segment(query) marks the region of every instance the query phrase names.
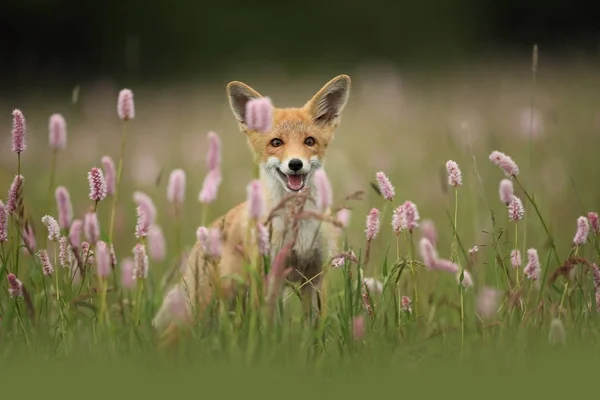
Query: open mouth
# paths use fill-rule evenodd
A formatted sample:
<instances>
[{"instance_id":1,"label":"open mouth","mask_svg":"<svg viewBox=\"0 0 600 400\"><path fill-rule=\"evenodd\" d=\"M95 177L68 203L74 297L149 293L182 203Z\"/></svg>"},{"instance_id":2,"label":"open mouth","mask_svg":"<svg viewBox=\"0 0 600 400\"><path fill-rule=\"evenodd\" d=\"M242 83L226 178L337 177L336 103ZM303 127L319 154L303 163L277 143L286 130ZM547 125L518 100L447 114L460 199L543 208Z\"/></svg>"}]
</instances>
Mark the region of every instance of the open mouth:
<instances>
[{"instance_id":1,"label":"open mouth","mask_svg":"<svg viewBox=\"0 0 600 400\"><path fill-rule=\"evenodd\" d=\"M299 191L304 188L306 175L304 174L297 174L291 175L285 174L278 169L277 170L279 175L285 184L288 190L295 192Z\"/></svg>"}]
</instances>

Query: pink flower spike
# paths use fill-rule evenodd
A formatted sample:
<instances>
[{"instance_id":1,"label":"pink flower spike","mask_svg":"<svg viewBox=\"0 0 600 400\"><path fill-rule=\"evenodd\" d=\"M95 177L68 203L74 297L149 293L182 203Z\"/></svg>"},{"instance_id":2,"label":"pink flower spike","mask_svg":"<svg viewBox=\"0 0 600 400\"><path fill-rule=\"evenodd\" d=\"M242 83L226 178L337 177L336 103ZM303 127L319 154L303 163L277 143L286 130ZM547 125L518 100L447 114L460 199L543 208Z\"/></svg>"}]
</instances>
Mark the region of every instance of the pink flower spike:
<instances>
[{"instance_id":1,"label":"pink flower spike","mask_svg":"<svg viewBox=\"0 0 600 400\"><path fill-rule=\"evenodd\" d=\"M217 168L208 172L204 179L202 188L199 194L199 201L204 204L208 204L216 200L219 186L222 180L220 172Z\"/></svg>"},{"instance_id":2,"label":"pink flower spike","mask_svg":"<svg viewBox=\"0 0 600 400\"><path fill-rule=\"evenodd\" d=\"M541 268L539 262L538 254L536 249L531 248L527 251L528 257L528 263L524 270L524 274L530 279L535 281L539 279L541 272Z\"/></svg>"},{"instance_id":3,"label":"pink flower spike","mask_svg":"<svg viewBox=\"0 0 600 400\"><path fill-rule=\"evenodd\" d=\"M262 255L268 255L270 250L270 243L269 232L267 228L262 224L258 224L257 228L258 240L259 253Z\"/></svg>"},{"instance_id":4,"label":"pink flower spike","mask_svg":"<svg viewBox=\"0 0 600 400\"><path fill-rule=\"evenodd\" d=\"M203 226L201 226L197 229L196 233L197 239L198 241L201 245L205 253L208 247L209 233L209 232L207 228Z\"/></svg>"},{"instance_id":5,"label":"pink flower spike","mask_svg":"<svg viewBox=\"0 0 600 400\"><path fill-rule=\"evenodd\" d=\"M102 200L106 198L107 192L107 187L102 170L95 167L90 170L88 174L88 180L90 191L89 196L91 200L97 202Z\"/></svg>"},{"instance_id":6,"label":"pink flower spike","mask_svg":"<svg viewBox=\"0 0 600 400\"><path fill-rule=\"evenodd\" d=\"M433 245L429 239L425 237L423 237L420 242L420 249L421 255L423 262L428 268L433 269L435 268L435 264L438 257L437 253Z\"/></svg>"},{"instance_id":7,"label":"pink flower spike","mask_svg":"<svg viewBox=\"0 0 600 400\"><path fill-rule=\"evenodd\" d=\"M434 263L434 267L433 269L439 270L451 273L457 273L460 269L460 267L456 264L446 259L437 259Z\"/></svg>"},{"instance_id":8,"label":"pink flower spike","mask_svg":"<svg viewBox=\"0 0 600 400\"><path fill-rule=\"evenodd\" d=\"M49 142L51 149L55 151L59 150L63 150L66 148L67 140L67 136L66 123L64 117L60 114L52 114L49 119Z\"/></svg>"},{"instance_id":9,"label":"pink flower spike","mask_svg":"<svg viewBox=\"0 0 600 400\"><path fill-rule=\"evenodd\" d=\"M35 252L36 244L36 237L31 225L27 224L26 225L22 231L22 236L23 242L30 253L32 256Z\"/></svg>"},{"instance_id":10,"label":"pink flower spike","mask_svg":"<svg viewBox=\"0 0 600 400\"><path fill-rule=\"evenodd\" d=\"M107 195L114 195L116 190L116 171L114 162L110 156L104 156L100 159L103 166L103 170L106 184L106 191Z\"/></svg>"},{"instance_id":11,"label":"pink flower spike","mask_svg":"<svg viewBox=\"0 0 600 400\"><path fill-rule=\"evenodd\" d=\"M316 204L319 209L323 211L327 210L331 205L333 200L332 195L332 190L330 182L324 170L321 168L314 173L314 181L316 189Z\"/></svg>"},{"instance_id":12,"label":"pink flower spike","mask_svg":"<svg viewBox=\"0 0 600 400\"><path fill-rule=\"evenodd\" d=\"M121 120L126 121L134 119L135 115L134 97L132 91L129 89L124 89L119 92L118 99L117 109L118 115Z\"/></svg>"},{"instance_id":13,"label":"pink flower spike","mask_svg":"<svg viewBox=\"0 0 600 400\"><path fill-rule=\"evenodd\" d=\"M142 210L144 214L144 218L146 218L148 227L154 223L156 219L157 215L157 210L154 203L150 197L146 194L140 191L136 191L133 195L133 199L137 206Z\"/></svg>"},{"instance_id":14,"label":"pink flower spike","mask_svg":"<svg viewBox=\"0 0 600 400\"><path fill-rule=\"evenodd\" d=\"M67 237L64 236L59 239L59 263L62 268L70 268L73 261L73 253L69 241Z\"/></svg>"},{"instance_id":15,"label":"pink flower spike","mask_svg":"<svg viewBox=\"0 0 600 400\"><path fill-rule=\"evenodd\" d=\"M180 205L184 203L185 197L186 181L186 177L185 172L181 169L176 169L171 172L168 183L167 190L167 198L169 202Z\"/></svg>"},{"instance_id":16,"label":"pink flower spike","mask_svg":"<svg viewBox=\"0 0 600 400\"><path fill-rule=\"evenodd\" d=\"M384 172L376 172L376 178L378 185L380 191L385 200L392 201L395 195L395 188L391 183L389 179Z\"/></svg>"},{"instance_id":17,"label":"pink flower spike","mask_svg":"<svg viewBox=\"0 0 600 400\"><path fill-rule=\"evenodd\" d=\"M51 276L54 271L54 269L50 261L50 259L48 253L46 249L43 249L38 252L38 258L39 258L42 269L42 271L45 276Z\"/></svg>"},{"instance_id":18,"label":"pink flower spike","mask_svg":"<svg viewBox=\"0 0 600 400\"><path fill-rule=\"evenodd\" d=\"M429 220L424 220L421 224L421 231L423 235L423 237L428 239L434 248L437 242L437 232L434 225L433 221Z\"/></svg>"},{"instance_id":19,"label":"pink flower spike","mask_svg":"<svg viewBox=\"0 0 600 400\"><path fill-rule=\"evenodd\" d=\"M247 195L248 207L247 209L249 218L256 221L260 220L267 212L265 199L264 199L261 185L260 180L253 180L248 184L247 189Z\"/></svg>"},{"instance_id":20,"label":"pink flower spike","mask_svg":"<svg viewBox=\"0 0 600 400\"><path fill-rule=\"evenodd\" d=\"M137 220L136 224L135 235L137 239L147 236L151 225L149 218L147 214L142 207L138 206L136 209Z\"/></svg>"},{"instance_id":21,"label":"pink flower spike","mask_svg":"<svg viewBox=\"0 0 600 400\"><path fill-rule=\"evenodd\" d=\"M221 141L219 136L215 132L211 131L208 134L208 143L207 161L206 159L208 170L211 171L215 169L219 169L221 164Z\"/></svg>"},{"instance_id":22,"label":"pink flower spike","mask_svg":"<svg viewBox=\"0 0 600 400\"><path fill-rule=\"evenodd\" d=\"M448 175L448 184L455 187L462 185L462 173L457 163L451 160L446 162L446 167Z\"/></svg>"},{"instance_id":23,"label":"pink flower spike","mask_svg":"<svg viewBox=\"0 0 600 400\"><path fill-rule=\"evenodd\" d=\"M367 219L366 226L366 230L365 230L367 241L372 241L377 235L380 229L380 223L379 219L380 215L380 211L376 208L372 208L369 213Z\"/></svg>"},{"instance_id":24,"label":"pink flower spike","mask_svg":"<svg viewBox=\"0 0 600 400\"><path fill-rule=\"evenodd\" d=\"M18 297L22 297L23 295L23 285L21 281L17 278L15 274L11 273L10 272L7 276L7 280L9 285L8 293L9 291L9 296L13 298Z\"/></svg>"},{"instance_id":25,"label":"pink flower spike","mask_svg":"<svg viewBox=\"0 0 600 400\"><path fill-rule=\"evenodd\" d=\"M410 233L415 228L419 226L418 222L420 218L416 205L410 201L406 201L402 206L403 207L403 211L401 215L401 225L402 229L407 229Z\"/></svg>"},{"instance_id":26,"label":"pink flower spike","mask_svg":"<svg viewBox=\"0 0 600 400\"><path fill-rule=\"evenodd\" d=\"M14 214L17 210L17 205L18 199L21 194L24 181L24 177L21 175L17 175L14 179L9 190L7 200L6 206L8 214Z\"/></svg>"},{"instance_id":27,"label":"pink flower spike","mask_svg":"<svg viewBox=\"0 0 600 400\"><path fill-rule=\"evenodd\" d=\"M269 97L263 97L261 98L251 99L246 104L246 112L245 117L248 128L255 131L262 132L267 132L271 130L273 122L273 117L274 111L272 103Z\"/></svg>"},{"instance_id":28,"label":"pink flower spike","mask_svg":"<svg viewBox=\"0 0 600 400\"><path fill-rule=\"evenodd\" d=\"M336 219L342 223L343 227L346 228L349 226L351 214L351 211L347 209L341 209L337 212Z\"/></svg>"},{"instance_id":29,"label":"pink flower spike","mask_svg":"<svg viewBox=\"0 0 600 400\"><path fill-rule=\"evenodd\" d=\"M519 169L516 163L510 157L503 153L498 151L493 151L489 157L490 161L501 168L507 177L511 177L519 175Z\"/></svg>"},{"instance_id":30,"label":"pink flower spike","mask_svg":"<svg viewBox=\"0 0 600 400\"><path fill-rule=\"evenodd\" d=\"M508 213L509 221L517 222L523 218L525 211L521 199L513 195L509 204L508 205Z\"/></svg>"},{"instance_id":31,"label":"pink flower spike","mask_svg":"<svg viewBox=\"0 0 600 400\"><path fill-rule=\"evenodd\" d=\"M465 289L469 288L473 286L473 282L472 278L470 274L467 270L464 270L463 278L462 281L462 285ZM460 283L460 270L457 274L457 282Z\"/></svg>"},{"instance_id":32,"label":"pink flower spike","mask_svg":"<svg viewBox=\"0 0 600 400\"><path fill-rule=\"evenodd\" d=\"M508 179L504 179L500 182L499 189L499 196L501 201L508 206L510 203L514 195L514 187L512 181Z\"/></svg>"},{"instance_id":33,"label":"pink flower spike","mask_svg":"<svg viewBox=\"0 0 600 400\"><path fill-rule=\"evenodd\" d=\"M572 243L576 245L583 245L586 243L589 232L589 225L588 220L585 216L580 216L577 221L577 231Z\"/></svg>"},{"instance_id":34,"label":"pink flower spike","mask_svg":"<svg viewBox=\"0 0 600 400\"><path fill-rule=\"evenodd\" d=\"M482 318L487 319L491 318L498 310L498 308L501 292L498 291L490 287L484 287L480 292L477 298L477 303L476 308L477 312Z\"/></svg>"},{"instance_id":35,"label":"pink flower spike","mask_svg":"<svg viewBox=\"0 0 600 400\"><path fill-rule=\"evenodd\" d=\"M8 238L8 215L7 208L4 203L0 200L0 242L7 242Z\"/></svg>"},{"instance_id":36,"label":"pink flower spike","mask_svg":"<svg viewBox=\"0 0 600 400\"><path fill-rule=\"evenodd\" d=\"M71 224L69 232L69 239L71 246L75 248L79 248L81 245L81 237L83 229L83 221L76 219Z\"/></svg>"},{"instance_id":37,"label":"pink flower spike","mask_svg":"<svg viewBox=\"0 0 600 400\"><path fill-rule=\"evenodd\" d=\"M600 234L600 225L599 220L598 213L594 212L589 212L588 215L588 220L594 234L596 235Z\"/></svg>"},{"instance_id":38,"label":"pink flower spike","mask_svg":"<svg viewBox=\"0 0 600 400\"><path fill-rule=\"evenodd\" d=\"M401 299L401 310L406 313L411 314L412 314L412 301L410 297L406 296L402 296Z\"/></svg>"},{"instance_id":39,"label":"pink flower spike","mask_svg":"<svg viewBox=\"0 0 600 400\"><path fill-rule=\"evenodd\" d=\"M162 229L158 225L154 224L149 227L147 238L148 242L149 257L155 261L160 262L164 261L166 257L166 242Z\"/></svg>"},{"instance_id":40,"label":"pink flower spike","mask_svg":"<svg viewBox=\"0 0 600 400\"><path fill-rule=\"evenodd\" d=\"M100 236L99 222L98 221L97 214L94 212L87 212L85 216L83 229L87 241L94 244L99 240Z\"/></svg>"},{"instance_id":41,"label":"pink flower spike","mask_svg":"<svg viewBox=\"0 0 600 400\"><path fill-rule=\"evenodd\" d=\"M512 250L510 255L511 263L513 268L516 269L520 268L522 264L521 254L519 250L517 249L513 249L515 250Z\"/></svg>"},{"instance_id":42,"label":"pink flower spike","mask_svg":"<svg viewBox=\"0 0 600 400\"><path fill-rule=\"evenodd\" d=\"M60 228L57 221L52 217L48 215L44 215L46 216L42 217L42 222L46 227L48 231L48 240L53 241L58 241L60 238Z\"/></svg>"},{"instance_id":43,"label":"pink flower spike","mask_svg":"<svg viewBox=\"0 0 600 400\"><path fill-rule=\"evenodd\" d=\"M23 114L19 109L15 109L12 114L13 118L12 131L12 151L17 153L21 153L27 149L25 138L26 134L26 123L25 118Z\"/></svg>"},{"instance_id":44,"label":"pink flower spike","mask_svg":"<svg viewBox=\"0 0 600 400\"><path fill-rule=\"evenodd\" d=\"M352 331L353 339L356 341L362 341L365 335L366 326L365 317L361 315L353 317L352 322Z\"/></svg>"},{"instance_id":45,"label":"pink flower spike","mask_svg":"<svg viewBox=\"0 0 600 400\"><path fill-rule=\"evenodd\" d=\"M143 244L139 243L135 245L133 250L134 258L133 275L132 273L134 279L145 279L148 274L148 263L149 265L148 257L146 252L146 248Z\"/></svg>"},{"instance_id":46,"label":"pink flower spike","mask_svg":"<svg viewBox=\"0 0 600 400\"><path fill-rule=\"evenodd\" d=\"M63 229L69 229L71 222L73 218L73 212L72 205L69 193L64 186L60 186L56 188L55 194L57 205L59 226Z\"/></svg>"},{"instance_id":47,"label":"pink flower spike","mask_svg":"<svg viewBox=\"0 0 600 400\"><path fill-rule=\"evenodd\" d=\"M134 286L135 282L134 275L134 261L131 257L127 257L122 260L120 265L121 271L121 284L124 289L130 289Z\"/></svg>"},{"instance_id":48,"label":"pink flower spike","mask_svg":"<svg viewBox=\"0 0 600 400\"><path fill-rule=\"evenodd\" d=\"M97 270L98 277L102 279L106 278L110 275L111 271L111 256L110 251L106 243L100 240L96 245L95 252L95 258Z\"/></svg>"}]
</instances>

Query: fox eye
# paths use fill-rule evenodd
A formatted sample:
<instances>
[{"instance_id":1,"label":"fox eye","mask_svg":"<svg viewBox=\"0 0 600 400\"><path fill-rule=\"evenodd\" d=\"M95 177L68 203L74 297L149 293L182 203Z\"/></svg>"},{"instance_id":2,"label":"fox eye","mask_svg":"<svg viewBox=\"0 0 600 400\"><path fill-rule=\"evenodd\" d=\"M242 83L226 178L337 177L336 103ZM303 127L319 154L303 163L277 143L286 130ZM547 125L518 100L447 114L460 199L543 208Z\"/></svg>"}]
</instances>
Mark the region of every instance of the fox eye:
<instances>
[{"instance_id":1,"label":"fox eye","mask_svg":"<svg viewBox=\"0 0 600 400\"><path fill-rule=\"evenodd\" d=\"M283 145L283 141L282 140L278 138L275 138L271 140L270 145L274 147L279 147Z\"/></svg>"},{"instance_id":2,"label":"fox eye","mask_svg":"<svg viewBox=\"0 0 600 400\"><path fill-rule=\"evenodd\" d=\"M307 137L304 142L304 144L310 147L314 146L315 142L315 139L312 137Z\"/></svg>"}]
</instances>

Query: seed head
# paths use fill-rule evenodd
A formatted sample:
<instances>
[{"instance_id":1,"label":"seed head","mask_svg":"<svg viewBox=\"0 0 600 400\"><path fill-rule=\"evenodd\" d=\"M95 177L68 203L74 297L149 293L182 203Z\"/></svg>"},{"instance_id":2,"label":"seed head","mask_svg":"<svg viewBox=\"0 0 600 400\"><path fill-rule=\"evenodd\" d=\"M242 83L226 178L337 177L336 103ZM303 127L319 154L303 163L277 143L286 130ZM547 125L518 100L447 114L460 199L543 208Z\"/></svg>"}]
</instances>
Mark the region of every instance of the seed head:
<instances>
[{"instance_id":1,"label":"seed head","mask_svg":"<svg viewBox=\"0 0 600 400\"><path fill-rule=\"evenodd\" d=\"M67 189L63 186L56 187L55 196L57 204L58 214L58 218L59 226L63 229L69 229L71 222L73 218L73 212L72 205L69 193Z\"/></svg>"},{"instance_id":2,"label":"seed head","mask_svg":"<svg viewBox=\"0 0 600 400\"><path fill-rule=\"evenodd\" d=\"M148 272L148 263L149 265L148 257L146 252L146 248L143 244L139 243L134 246L133 252L134 258L133 275L132 273L133 279L146 279Z\"/></svg>"},{"instance_id":3,"label":"seed head","mask_svg":"<svg viewBox=\"0 0 600 400\"><path fill-rule=\"evenodd\" d=\"M489 157L490 161L501 168L507 177L511 177L519 175L519 169L516 163L510 157L503 153L498 151L493 151Z\"/></svg>"},{"instance_id":4,"label":"seed head","mask_svg":"<svg viewBox=\"0 0 600 400\"><path fill-rule=\"evenodd\" d=\"M100 232L98 219L96 212L87 212L85 216L83 229L86 240L91 243L94 244L99 240L100 236Z\"/></svg>"},{"instance_id":5,"label":"seed head","mask_svg":"<svg viewBox=\"0 0 600 400\"><path fill-rule=\"evenodd\" d=\"M46 276L50 276L54 271L54 269L50 261L50 259L48 253L46 249L41 249L43 250L39 250L38 255L42 269L43 274Z\"/></svg>"},{"instance_id":6,"label":"seed head","mask_svg":"<svg viewBox=\"0 0 600 400\"><path fill-rule=\"evenodd\" d=\"M380 221L379 219L380 215L380 211L376 208L372 208L369 213L367 218L366 227L366 231L365 229L367 241L373 240L377 235L379 231L380 227Z\"/></svg>"},{"instance_id":7,"label":"seed head","mask_svg":"<svg viewBox=\"0 0 600 400\"><path fill-rule=\"evenodd\" d=\"M8 215L7 208L4 203L0 200L0 242L7 242L8 238Z\"/></svg>"},{"instance_id":8,"label":"seed head","mask_svg":"<svg viewBox=\"0 0 600 400\"><path fill-rule=\"evenodd\" d=\"M185 172L181 169L176 169L171 172L168 183L167 192L167 198L170 203L178 204L180 205L184 203L185 197L186 181L186 177Z\"/></svg>"},{"instance_id":9,"label":"seed head","mask_svg":"<svg viewBox=\"0 0 600 400\"><path fill-rule=\"evenodd\" d=\"M66 148L67 140L67 136L66 123L64 117L60 114L52 114L49 119L49 142L51 149L55 151L59 150L63 150Z\"/></svg>"},{"instance_id":10,"label":"seed head","mask_svg":"<svg viewBox=\"0 0 600 400\"><path fill-rule=\"evenodd\" d=\"M17 278L15 274L11 273L10 272L7 276L7 280L9 285L8 291L11 298L20 297L24 296L23 295L23 285L21 281Z\"/></svg>"},{"instance_id":11,"label":"seed head","mask_svg":"<svg viewBox=\"0 0 600 400\"><path fill-rule=\"evenodd\" d=\"M594 212L589 212L588 215L588 220L594 234L596 235L600 234L600 224L599 220L598 213Z\"/></svg>"},{"instance_id":12,"label":"seed head","mask_svg":"<svg viewBox=\"0 0 600 400\"><path fill-rule=\"evenodd\" d=\"M262 192L262 188L261 184L259 180L253 180L248 184L247 189L248 213L249 218L255 220L260 220L267 213L266 207L266 203Z\"/></svg>"},{"instance_id":13,"label":"seed head","mask_svg":"<svg viewBox=\"0 0 600 400\"><path fill-rule=\"evenodd\" d=\"M455 187L462 185L462 173L457 163L451 160L446 162L446 167L448 175L448 184Z\"/></svg>"},{"instance_id":14,"label":"seed head","mask_svg":"<svg viewBox=\"0 0 600 400\"><path fill-rule=\"evenodd\" d=\"M48 240L52 241L56 241L59 240L60 236L60 228L58 222L52 217L48 215L45 215L42 219L43 224L45 225L48 231Z\"/></svg>"},{"instance_id":15,"label":"seed head","mask_svg":"<svg viewBox=\"0 0 600 400\"><path fill-rule=\"evenodd\" d=\"M219 169L221 164L221 144L220 137L214 132L210 131L208 134L208 143L207 161L206 159L208 170L211 171L215 169Z\"/></svg>"},{"instance_id":16,"label":"seed head","mask_svg":"<svg viewBox=\"0 0 600 400\"><path fill-rule=\"evenodd\" d=\"M525 211L522 202L518 197L513 195L509 204L508 205L508 215L510 221L517 222L523 218Z\"/></svg>"},{"instance_id":17,"label":"seed head","mask_svg":"<svg viewBox=\"0 0 600 400\"><path fill-rule=\"evenodd\" d=\"M96 245L95 255L95 259L97 268L97 273L99 278L104 279L110 275L111 271L111 257L110 250L106 243L100 240Z\"/></svg>"},{"instance_id":18,"label":"seed head","mask_svg":"<svg viewBox=\"0 0 600 400\"><path fill-rule=\"evenodd\" d=\"M135 115L134 97L132 91L129 89L124 89L119 92L118 99L117 109L118 115L121 120L126 121L134 119Z\"/></svg>"},{"instance_id":19,"label":"seed head","mask_svg":"<svg viewBox=\"0 0 600 400\"><path fill-rule=\"evenodd\" d=\"M16 109L12 113L13 120L12 123L12 151L17 153L21 153L27 149L25 138L26 134L26 123L25 118L23 114L20 110Z\"/></svg>"},{"instance_id":20,"label":"seed head","mask_svg":"<svg viewBox=\"0 0 600 400\"><path fill-rule=\"evenodd\" d=\"M103 166L103 170L106 184L106 191L107 195L114 195L116 190L116 175L115 164L110 156L104 156L100 159Z\"/></svg>"},{"instance_id":21,"label":"seed head","mask_svg":"<svg viewBox=\"0 0 600 400\"><path fill-rule=\"evenodd\" d=\"M148 244L149 256L155 261L160 262L164 261L166 257L166 242L163 233L162 229L158 225L154 224L149 227L147 238Z\"/></svg>"},{"instance_id":22,"label":"seed head","mask_svg":"<svg viewBox=\"0 0 600 400\"><path fill-rule=\"evenodd\" d=\"M522 263L521 254L519 250L517 249L513 249L515 250L512 250L510 255L511 263L514 269L517 269L521 267Z\"/></svg>"},{"instance_id":23,"label":"seed head","mask_svg":"<svg viewBox=\"0 0 600 400\"><path fill-rule=\"evenodd\" d=\"M267 132L271 130L273 122L273 114L274 112L272 103L269 97L262 97L260 98L252 99L246 103L246 122L249 129L260 132Z\"/></svg>"},{"instance_id":24,"label":"seed head","mask_svg":"<svg viewBox=\"0 0 600 400\"><path fill-rule=\"evenodd\" d=\"M102 170L95 167L90 170L88 174L88 179L90 191L89 196L91 200L97 202L102 200L106 198L107 192L107 187Z\"/></svg>"},{"instance_id":25,"label":"seed head","mask_svg":"<svg viewBox=\"0 0 600 400\"><path fill-rule=\"evenodd\" d=\"M332 190L330 182L324 170L321 168L314 173L314 180L317 194L316 197L316 203L318 208L322 211L326 210L331 207L332 201Z\"/></svg>"},{"instance_id":26,"label":"seed head","mask_svg":"<svg viewBox=\"0 0 600 400\"><path fill-rule=\"evenodd\" d=\"M213 202L217 197L218 189L220 184L222 180L220 170L218 169L213 169L208 172L203 182L202 188L199 194L199 201L204 204L208 204Z\"/></svg>"},{"instance_id":27,"label":"seed head","mask_svg":"<svg viewBox=\"0 0 600 400\"><path fill-rule=\"evenodd\" d=\"M69 232L69 239L71 246L75 248L79 248L81 244L81 236L83 228L83 221L82 221L78 219L72 221Z\"/></svg>"},{"instance_id":28,"label":"seed head","mask_svg":"<svg viewBox=\"0 0 600 400\"><path fill-rule=\"evenodd\" d=\"M395 188L391 183L389 179L384 172L376 172L376 178L380 192L384 198L389 201L392 201L395 195Z\"/></svg>"},{"instance_id":29,"label":"seed head","mask_svg":"<svg viewBox=\"0 0 600 400\"><path fill-rule=\"evenodd\" d=\"M504 179L500 182L499 189L499 196L501 201L508 206L510 202L514 195L514 187L512 181L508 179Z\"/></svg>"},{"instance_id":30,"label":"seed head","mask_svg":"<svg viewBox=\"0 0 600 400\"><path fill-rule=\"evenodd\" d=\"M578 246L586 243L589 232L589 225L587 217L580 216L577 221L577 229L576 234L573 240L574 244Z\"/></svg>"}]
</instances>

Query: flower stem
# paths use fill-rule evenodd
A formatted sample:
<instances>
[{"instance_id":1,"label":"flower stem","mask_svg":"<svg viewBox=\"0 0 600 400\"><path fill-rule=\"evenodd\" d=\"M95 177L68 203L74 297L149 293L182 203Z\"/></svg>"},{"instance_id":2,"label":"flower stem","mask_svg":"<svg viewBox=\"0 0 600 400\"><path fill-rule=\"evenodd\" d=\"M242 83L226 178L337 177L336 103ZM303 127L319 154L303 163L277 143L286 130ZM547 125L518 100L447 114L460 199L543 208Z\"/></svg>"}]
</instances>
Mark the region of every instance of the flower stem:
<instances>
[{"instance_id":1,"label":"flower stem","mask_svg":"<svg viewBox=\"0 0 600 400\"><path fill-rule=\"evenodd\" d=\"M113 243L113 238L116 208L118 197L119 189L122 173L123 166L125 145L126 139L126 133L127 121L123 122L121 141L120 155L118 167L114 194L113 197L109 229L109 243Z\"/></svg>"}]
</instances>

